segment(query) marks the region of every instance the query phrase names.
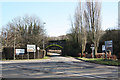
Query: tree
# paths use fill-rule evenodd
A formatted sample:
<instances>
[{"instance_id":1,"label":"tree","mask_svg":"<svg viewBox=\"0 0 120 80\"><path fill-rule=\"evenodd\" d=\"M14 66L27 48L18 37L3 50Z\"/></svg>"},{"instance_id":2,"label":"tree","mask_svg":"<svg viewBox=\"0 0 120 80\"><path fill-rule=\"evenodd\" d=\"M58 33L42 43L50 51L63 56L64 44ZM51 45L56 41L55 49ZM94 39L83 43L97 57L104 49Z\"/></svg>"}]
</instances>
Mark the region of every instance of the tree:
<instances>
[{"instance_id":1,"label":"tree","mask_svg":"<svg viewBox=\"0 0 120 80\"><path fill-rule=\"evenodd\" d=\"M84 14L85 18L86 25L88 32L88 33L92 42L93 42L95 49L95 51L93 57L95 57L96 52L97 54L97 49L99 45L99 41L102 34L101 33L101 2L96 2L92 0L88 1L90 2L86 2L86 6L85 15Z\"/></svg>"},{"instance_id":2,"label":"tree","mask_svg":"<svg viewBox=\"0 0 120 80\"><path fill-rule=\"evenodd\" d=\"M81 50L82 55L85 50L87 40L87 36L85 24L85 20L83 19L85 19L84 14L84 3L79 2L79 3L76 10L75 17L75 22L77 27L78 25L78 32L79 30L78 35L79 33L78 37L80 37L78 39Z\"/></svg>"},{"instance_id":3,"label":"tree","mask_svg":"<svg viewBox=\"0 0 120 80\"><path fill-rule=\"evenodd\" d=\"M3 28L1 34L2 46L7 47L11 47L9 46L13 47L14 45L13 46L14 38L14 26L12 24L8 23L7 26L7 28ZM9 24L9 28L8 26Z\"/></svg>"},{"instance_id":4,"label":"tree","mask_svg":"<svg viewBox=\"0 0 120 80\"><path fill-rule=\"evenodd\" d=\"M119 47L120 43L119 37L120 33L120 30L118 29L108 29L107 31L106 29L104 36L103 34L100 40L100 42L104 44L105 40L106 41L112 40L113 42L113 53L111 54L116 54L116 56L119 52L120 54L120 45Z\"/></svg>"},{"instance_id":5,"label":"tree","mask_svg":"<svg viewBox=\"0 0 120 80\"><path fill-rule=\"evenodd\" d=\"M75 23L71 22L72 26L71 33L71 37L72 37L74 42L78 43L82 54L83 54L83 53L85 50L87 39L87 35L85 25L84 21L85 23L84 18L85 20L84 15L84 3L79 2L79 3L76 9L74 16L74 22Z\"/></svg>"},{"instance_id":6,"label":"tree","mask_svg":"<svg viewBox=\"0 0 120 80\"><path fill-rule=\"evenodd\" d=\"M2 41L4 44L4 46L9 47L7 46L12 47L14 46L14 44L13 42L15 41L15 46L18 47L26 47L27 44L34 44L38 46L41 46L42 44L42 39L45 37L46 33L45 35L45 30L43 25L39 18L34 16L26 16L24 17L18 17L14 19L6 25L6 28L5 26L3 31L2 29L2 34L3 32L2 36L3 40Z\"/></svg>"}]
</instances>

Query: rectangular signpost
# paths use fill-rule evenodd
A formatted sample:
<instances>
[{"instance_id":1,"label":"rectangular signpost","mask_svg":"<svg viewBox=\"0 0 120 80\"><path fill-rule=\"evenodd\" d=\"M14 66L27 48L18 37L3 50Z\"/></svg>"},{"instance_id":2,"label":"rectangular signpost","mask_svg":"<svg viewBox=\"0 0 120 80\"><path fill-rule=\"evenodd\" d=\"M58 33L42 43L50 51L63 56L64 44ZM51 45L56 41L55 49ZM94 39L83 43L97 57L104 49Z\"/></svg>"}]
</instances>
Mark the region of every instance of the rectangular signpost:
<instances>
[{"instance_id":1,"label":"rectangular signpost","mask_svg":"<svg viewBox=\"0 0 120 80\"><path fill-rule=\"evenodd\" d=\"M107 58L107 53L106 55L107 51L111 51L111 53L113 53L113 49L112 40L108 41L105 41L105 58Z\"/></svg>"},{"instance_id":2,"label":"rectangular signpost","mask_svg":"<svg viewBox=\"0 0 120 80\"><path fill-rule=\"evenodd\" d=\"M102 52L105 52L105 45L102 45Z\"/></svg>"},{"instance_id":3,"label":"rectangular signpost","mask_svg":"<svg viewBox=\"0 0 120 80\"><path fill-rule=\"evenodd\" d=\"M16 55L24 55L25 51L25 49L15 49Z\"/></svg>"},{"instance_id":4,"label":"rectangular signpost","mask_svg":"<svg viewBox=\"0 0 120 80\"><path fill-rule=\"evenodd\" d=\"M105 51L111 51L112 54L113 50L112 40L108 41L105 41Z\"/></svg>"},{"instance_id":5,"label":"rectangular signpost","mask_svg":"<svg viewBox=\"0 0 120 80\"><path fill-rule=\"evenodd\" d=\"M25 52L25 49L15 49L16 55L22 55L22 60L23 58L23 56Z\"/></svg>"},{"instance_id":6,"label":"rectangular signpost","mask_svg":"<svg viewBox=\"0 0 120 80\"><path fill-rule=\"evenodd\" d=\"M34 52L34 60L35 58L36 46L34 45L27 45L28 58L29 60L29 52Z\"/></svg>"}]
</instances>

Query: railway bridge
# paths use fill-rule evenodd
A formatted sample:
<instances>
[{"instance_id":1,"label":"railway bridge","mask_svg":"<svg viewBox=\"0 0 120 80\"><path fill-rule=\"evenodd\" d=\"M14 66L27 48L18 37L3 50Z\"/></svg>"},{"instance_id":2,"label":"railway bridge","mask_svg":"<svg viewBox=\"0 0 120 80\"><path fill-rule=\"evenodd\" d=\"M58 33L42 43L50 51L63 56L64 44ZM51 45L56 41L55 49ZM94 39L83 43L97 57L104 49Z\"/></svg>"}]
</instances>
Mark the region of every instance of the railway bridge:
<instances>
[{"instance_id":1,"label":"railway bridge","mask_svg":"<svg viewBox=\"0 0 120 80\"><path fill-rule=\"evenodd\" d=\"M61 56L64 52L64 46L66 42L66 40L50 40L46 46L45 51L46 49L46 56L48 51L49 50L61 50Z\"/></svg>"}]
</instances>

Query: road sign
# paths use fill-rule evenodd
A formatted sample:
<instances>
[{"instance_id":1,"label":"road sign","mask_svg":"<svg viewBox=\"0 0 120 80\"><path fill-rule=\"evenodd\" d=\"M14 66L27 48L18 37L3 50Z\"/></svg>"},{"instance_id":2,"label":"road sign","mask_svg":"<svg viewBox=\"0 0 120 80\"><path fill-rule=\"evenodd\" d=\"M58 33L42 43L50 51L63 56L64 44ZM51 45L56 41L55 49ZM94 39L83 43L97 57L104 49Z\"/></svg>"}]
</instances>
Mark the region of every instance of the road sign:
<instances>
[{"instance_id":1,"label":"road sign","mask_svg":"<svg viewBox=\"0 0 120 80\"><path fill-rule=\"evenodd\" d=\"M24 55L25 51L25 49L15 49L16 55Z\"/></svg>"},{"instance_id":2,"label":"road sign","mask_svg":"<svg viewBox=\"0 0 120 80\"><path fill-rule=\"evenodd\" d=\"M93 45L92 43L90 48L93 50L94 50L94 43Z\"/></svg>"},{"instance_id":3,"label":"road sign","mask_svg":"<svg viewBox=\"0 0 120 80\"><path fill-rule=\"evenodd\" d=\"M27 52L36 52L36 46L34 45L27 45Z\"/></svg>"},{"instance_id":4,"label":"road sign","mask_svg":"<svg viewBox=\"0 0 120 80\"><path fill-rule=\"evenodd\" d=\"M105 41L105 50L107 51L111 50L109 51L113 52L113 49L112 40L108 41Z\"/></svg>"},{"instance_id":5,"label":"road sign","mask_svg":"<svg viewBox=\"0 0 120 80\"><path fill-rule=\"evenodd\" d=\"M94 47L94 44L91 44L91 47Z\"/></svg>"},{"instance_id":6,"label":"road sign","mask_svg":"<svg viewBox=\"0 0 120 80\"><path fill-rule=\"evenodd\" d=\"M102 52L106 51L105 50L105 45L102 45Z\"/></svg>"},{"instance_id":7,"label":"road sign","mask_svg":"<svg viewBox=\"0 0 120 80\"><path fill-rule=\"evenodd\" d=\"M40 50L39 46L38 48L37 46L37 50Z\"/></svg>"}]
</instances>

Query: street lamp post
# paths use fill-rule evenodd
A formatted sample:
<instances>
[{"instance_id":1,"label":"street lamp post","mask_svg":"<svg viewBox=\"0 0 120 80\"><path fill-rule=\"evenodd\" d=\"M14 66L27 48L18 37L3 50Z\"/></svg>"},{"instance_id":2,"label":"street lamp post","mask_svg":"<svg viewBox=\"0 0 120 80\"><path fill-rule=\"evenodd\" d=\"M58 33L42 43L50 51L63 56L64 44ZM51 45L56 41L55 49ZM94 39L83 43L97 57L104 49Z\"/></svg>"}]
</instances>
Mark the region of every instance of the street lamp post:
<instances>
[{"instance_id":1,"label":"street lamp post","mask_svg":"<svg viewBox=\"0 0 120 80\"><path fill-rule=\"evenodd\" d=\"M16 40L15 42L16 38L16 34L15 36L16 32L15 27L14 29L14 61L15 59L15 46Z\"/></svg>"},{"instance_id":2,"label":"street lamp post","mask_svg":"<svg viewBox=\"0 0 120 80\"><path fill-rule=\"evenodd\" d=\"M43 51L44 49L44 36L43 38ZM43 26L47 23L43 22Z\"/></svg>"},{"instance_id":3,"label":"street lamp post","mask_svg":"<svg viewBox=\"0 0 120 80\"><path fill-rule=\"evenodd\" d=\"M44 35L43 38L43 53L45 58L44 46L45 42L44 41ZM44 21L43 26L46 24Z\"/></svg>"}]
</instances>

